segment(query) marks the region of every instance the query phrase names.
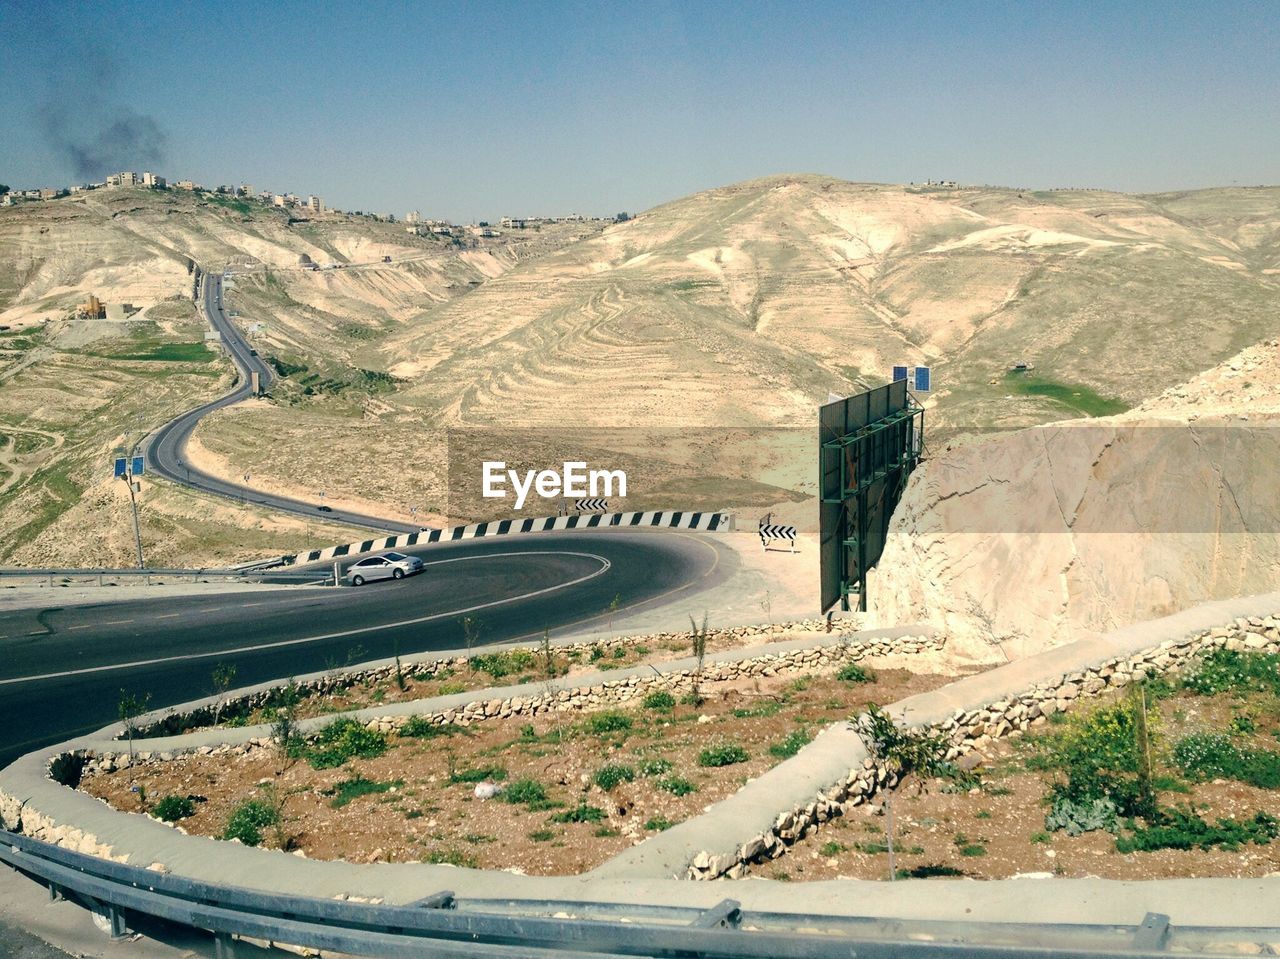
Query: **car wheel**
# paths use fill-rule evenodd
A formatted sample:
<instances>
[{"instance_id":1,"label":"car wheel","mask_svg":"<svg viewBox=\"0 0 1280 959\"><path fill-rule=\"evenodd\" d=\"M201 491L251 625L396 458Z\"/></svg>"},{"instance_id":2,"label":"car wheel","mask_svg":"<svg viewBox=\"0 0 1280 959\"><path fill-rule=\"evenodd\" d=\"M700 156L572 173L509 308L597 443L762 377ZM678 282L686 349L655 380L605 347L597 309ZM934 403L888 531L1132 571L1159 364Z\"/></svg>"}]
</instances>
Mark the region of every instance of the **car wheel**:
<instances>
[{"instance_id":1,"label":"car wheel","mask_svg":"<svg viewBox=\"0 0 1280 959\"><path fill-rule=\"evenodd\" d=\"M395 568L393 572L393 578L397 580L402 579L405 575L403 570L400 568Z\"/></svg>"},{"instance_id":2,"label":"car wheel","mask_svg":"<svg viewBox=\"0 0 1280 959\"><path fill-rule=\"evenodd\" d=\"M360 575L357 575L352 578L352 582L354 586L359 586L364 585L365 581L364 577Z\"/></svg>"}]
</instances>

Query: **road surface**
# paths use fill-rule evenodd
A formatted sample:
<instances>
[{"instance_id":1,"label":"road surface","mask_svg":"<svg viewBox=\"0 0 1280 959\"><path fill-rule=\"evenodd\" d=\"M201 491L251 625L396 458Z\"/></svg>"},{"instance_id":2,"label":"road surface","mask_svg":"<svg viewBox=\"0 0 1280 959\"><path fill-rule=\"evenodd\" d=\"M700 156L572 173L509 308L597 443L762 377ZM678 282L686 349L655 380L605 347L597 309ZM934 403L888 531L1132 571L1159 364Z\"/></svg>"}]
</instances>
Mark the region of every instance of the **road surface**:
<instances>
[{"instance_id":1,"label":"road surface","mask_svg":"<svg viewBox=\"0 0 1280 959\"><path fill-rule=\"evenodd\" d=\"M463 647L462 617L479 621L481 645L593 627L605 629L606 610L617 596L625 612L689 598L722 582L737 569L736 554L711 536L664 530L591 530L474 540L404 551L423 556L424 574L352 588L295 587L262 591L109 602L0 612L0 768L30 750L94 731L115 721L122 692L152 696L151 707L161 708L212 694L211 671L222 662L236 665L236 685L243 686L379 658Z\"/></svg>"},{"instance_id":2,"label":"road surface","mask_svg":"<svg viewBox=\"0 0 1280 959\"><path fill-rule=\"evenodd\" d=\"M185 454L186 444L201 419L214 411L240 402L252 396L251 373L256 372L264 391L274 379L272 370L252 349L226 314L222 305L222 274L205 272L201 293L201 304L212 328L221 335L223 345L239 373L233 392L179 416L153 433L147 442L148 468L166 479L198 490L248 504L260 505L312 518L382 531L411 532L421 527L336 508L326 511L318 509L319 504L268 493L228 481L205 472L191 465Z\"/></svg>"}]
</instances>

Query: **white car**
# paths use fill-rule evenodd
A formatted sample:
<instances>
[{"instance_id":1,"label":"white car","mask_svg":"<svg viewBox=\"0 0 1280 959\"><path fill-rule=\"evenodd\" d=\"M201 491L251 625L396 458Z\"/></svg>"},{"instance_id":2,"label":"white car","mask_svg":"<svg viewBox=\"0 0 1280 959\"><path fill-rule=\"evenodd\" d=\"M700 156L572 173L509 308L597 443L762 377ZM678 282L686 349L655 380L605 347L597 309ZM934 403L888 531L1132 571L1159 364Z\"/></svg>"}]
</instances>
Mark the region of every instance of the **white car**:
<instances>
[{"instance_id":1,"label":"white car","mask_svg":"<svg viewBox=\"0 0 1280 959\"><path fill-rule=\"evenodd\" d=\"M344 577L352 586L360 586L366 582L381 579L400 579L406 576L422 572L424 565L421 559L396 552L389 552L380 555L368 557L355 563L347 569Z\"/></svg>"}]
</instances>

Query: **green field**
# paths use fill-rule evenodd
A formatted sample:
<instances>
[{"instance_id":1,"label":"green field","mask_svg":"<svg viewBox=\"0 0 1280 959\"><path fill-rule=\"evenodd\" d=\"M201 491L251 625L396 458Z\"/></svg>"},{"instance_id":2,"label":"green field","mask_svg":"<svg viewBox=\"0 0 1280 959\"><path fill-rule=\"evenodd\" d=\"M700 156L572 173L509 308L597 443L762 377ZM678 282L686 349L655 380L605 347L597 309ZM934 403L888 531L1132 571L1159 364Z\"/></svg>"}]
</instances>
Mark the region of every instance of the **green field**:
<instances>
[{"instance_id":1,"label":"green field","mask_svg":"<svg viewBox=\"0 0 1280 959\"><path fill-rule=\"evenodd\" d=\"M1005 376L1005 384L1012 391L1021 395L1047 398L1076 413L1086 416L1108 416L1125 412L1129 407L1123 402L1103 396L1085 386L1061 383L1031 374L1014 371L1008 371Z\"/></svg>"},{"instance_id":2,"label":"green field","mask_svg":"<svg viewBox=\"0 0 1280 959\"><path fill-rule=\"evenodd\" d=\"M90 355L116 360L191 362L207 363L213 360L217 354L207 348L203 342L154 342L143 344L129 344L136 347L128 352L98 352Z\"/></svg>"}]
</instances>

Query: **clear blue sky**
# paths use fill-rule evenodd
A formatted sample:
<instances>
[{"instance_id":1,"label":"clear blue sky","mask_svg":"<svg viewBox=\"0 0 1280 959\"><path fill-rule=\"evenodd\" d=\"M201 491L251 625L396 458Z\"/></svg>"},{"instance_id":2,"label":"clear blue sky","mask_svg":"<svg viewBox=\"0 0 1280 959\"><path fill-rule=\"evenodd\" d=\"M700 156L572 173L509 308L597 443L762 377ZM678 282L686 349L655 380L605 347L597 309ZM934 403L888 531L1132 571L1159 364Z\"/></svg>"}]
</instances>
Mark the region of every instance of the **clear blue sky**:
<instances>
[{"instance_id":1,"label":"clear blue sky","mask_svg":"<svg viewBox=\"0 0 1280 959\"><path fill-rule=\"evenodd\" d=\"M331 205L401 214L408 209L464 220L519 214L636 211L701 189L772 173L813 171L850 179L895 182L935 178L1030 187L1085 185L1132 191L1280 182L1280 6L1275 2L857 3L583 2L77 4L0 1L0 181L27 187L76 182L75 157L85 169L127 152L120 168L154 167L169 176L323 195Z\"/></svg>"}]
</instances>

